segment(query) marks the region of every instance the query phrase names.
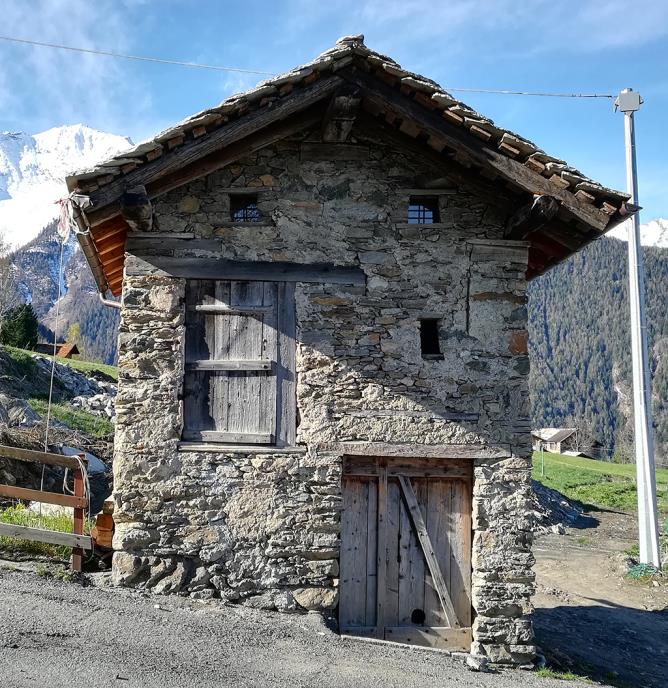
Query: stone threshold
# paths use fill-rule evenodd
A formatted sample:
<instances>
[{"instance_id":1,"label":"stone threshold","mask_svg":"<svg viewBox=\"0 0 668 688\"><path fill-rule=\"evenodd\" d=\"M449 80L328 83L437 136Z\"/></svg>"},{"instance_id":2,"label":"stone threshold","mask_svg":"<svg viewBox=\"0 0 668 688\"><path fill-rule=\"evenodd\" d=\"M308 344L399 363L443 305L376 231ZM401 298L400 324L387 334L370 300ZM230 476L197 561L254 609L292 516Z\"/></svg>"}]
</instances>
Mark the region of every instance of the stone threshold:
<instances>
[{"instance_id":1,"label":"stone threshold","mask_svg":"<svg viewBox=\"0 0 668 688\"><path fill-rule=\"evenodd\" d=\"M178 447L178 451L183 452L199 452L212 453L235 454L305 454L308 448L304 446L288 447L264 446L260 445L226 445L210 443L186 442L179 442Z\"/></svg>"}]
</instances>

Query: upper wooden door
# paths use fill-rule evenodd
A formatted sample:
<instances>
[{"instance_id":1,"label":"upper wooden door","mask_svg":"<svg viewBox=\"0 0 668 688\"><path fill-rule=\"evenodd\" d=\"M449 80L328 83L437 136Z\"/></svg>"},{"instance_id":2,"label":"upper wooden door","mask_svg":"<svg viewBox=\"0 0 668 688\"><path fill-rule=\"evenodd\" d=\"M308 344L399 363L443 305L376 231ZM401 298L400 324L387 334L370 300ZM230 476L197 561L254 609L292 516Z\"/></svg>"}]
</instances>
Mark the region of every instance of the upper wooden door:
<instances>
[{"instance_id":1,"label":"upper wooden door","mask_svg":"<svg viewBox=\"0 0 668 688\"><path fill-rule=\"evenodd\" d=\"M295 420L294 377L294 286L283 282L203 280L192 280L186 286L186 373L184 387L184 439L237 444L265 444L283 446L294 443Z\"/></svg>"},{"instance_id":2,"label":"upper wooden door","mask_svg":"<svg viewBox=\"0 0 668 688\"><path fill-rule=\"evenodd\" d=\"M471 491L470 463L429 459L402 460L366 458L347 459L344 467L339 621L343 633L370 635L388 640L469 651L471 639Z\"/></svg>"}]
</instances>

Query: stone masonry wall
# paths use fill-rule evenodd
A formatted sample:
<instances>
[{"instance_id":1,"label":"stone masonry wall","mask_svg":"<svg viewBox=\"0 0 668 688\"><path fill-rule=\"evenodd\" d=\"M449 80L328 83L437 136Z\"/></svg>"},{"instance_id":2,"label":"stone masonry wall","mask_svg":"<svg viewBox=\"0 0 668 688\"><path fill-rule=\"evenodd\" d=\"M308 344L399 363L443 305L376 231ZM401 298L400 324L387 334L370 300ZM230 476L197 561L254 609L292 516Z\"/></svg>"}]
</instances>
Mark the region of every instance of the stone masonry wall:
<instances>
[{"instance_id":1,"label":"stone masonry wall","mask_svg":"<svg viewBox=\"0 0 668 688\"><path fill-rule=\"evenodd\" d=\"M466 187L440 198L440 222L432 225L406 224L407 191L424 185L444 186L447 169L436 167L361 124L351 142L333 151L311 139L282 141L216 173L171 192L154 202L157 233L193 233L197 238L220 239L218 255L237 260L320 262L360 266L367 276L366 287L302 283L296 284L298 447L292 450L194 451L178 446L183 422L181 395L184 353L184 280L158 276L125 276L119 344L119 384L116 427L114 577L117 583L200 597L219 597L261 607L284 609L333 609L337 603L339 524L342 454L335 444L347 441L432 444L482 444L507 450L508 459L475 460L473 569L474 649L497 661L524 662L534 651L529 613L533 581L527 501L530 483L525 289L526 246L501 240L504 218L491 203ZM265 223L234 226L230 221L228 188L256 188ZM424 317L439 318L442 360L422 360L417 322ZM202 255L196 249L169 249L172 255Z\"/></svg>"}]
</instances>

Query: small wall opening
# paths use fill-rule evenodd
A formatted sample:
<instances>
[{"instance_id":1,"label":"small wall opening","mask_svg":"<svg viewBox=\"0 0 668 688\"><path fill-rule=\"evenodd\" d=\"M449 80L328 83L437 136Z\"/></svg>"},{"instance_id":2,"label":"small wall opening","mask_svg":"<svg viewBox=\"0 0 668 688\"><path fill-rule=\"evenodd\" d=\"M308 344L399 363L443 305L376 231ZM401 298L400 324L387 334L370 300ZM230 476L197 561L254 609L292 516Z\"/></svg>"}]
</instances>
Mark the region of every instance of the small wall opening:
<instances>
[{"instance_id":1,"label":"small wall opening","mask_svg":"<svg viewBox=\"0 0 668 688\"><path fill-rule=\"evenodd\" d=\"M409 202L407 216L407 222L410 224L431 224L439 222L439 206L437 197L423 197L410 197Z\"/></svg>"},{"instance_id":2,"label":"small wall opening","mask_svg":"<svg viewBox=\"0 0 668 688\"><path fill-rule=\"evenodd\" d=\"M232 221L237 222L250 223L262 221L262 214L258 207L258 198L256 194L232 194L230 197L230 216Z\"/></svg>"},{"instance_id":3,"label":"small wall opening","mask_svg":"<svg viewBox=\"0 0 668 688\"><path fill-rule=\"evenodd\" d=\"M443 355L440 349L439 332L439 320L434 318L425 318L420 320L420 340L422 357L426 359L442 359Z\"/></svg>"}]
</instances>

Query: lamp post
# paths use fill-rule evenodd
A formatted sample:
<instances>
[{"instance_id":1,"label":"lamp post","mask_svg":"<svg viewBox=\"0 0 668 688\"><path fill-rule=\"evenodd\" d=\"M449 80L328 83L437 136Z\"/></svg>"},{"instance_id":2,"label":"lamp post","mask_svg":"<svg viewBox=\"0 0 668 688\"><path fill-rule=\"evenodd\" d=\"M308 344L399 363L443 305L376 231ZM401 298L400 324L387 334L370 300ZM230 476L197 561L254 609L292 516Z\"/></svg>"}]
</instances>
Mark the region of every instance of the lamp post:
<instances>
[{"instance_id":1,"label":"lamp post","mask_svg":"<svg viewBox=\"0 0 668 688\"><path fill-rule=\"evenodd\" d=\"M644 273L638 213L634 213L628 221L628 259L631 343L632 355L634 415L634 435L637 487L639 540L639 562L660 568L660 561L654 462L653 432L649 368L649 361L645 305ZM639 94L629 88L621 91L615 102L615 108L624 114L627 190L631 196L631 203L638 205L638 194L634 124L634 114L643 102Z\"/></svg>"}]
</instances>

